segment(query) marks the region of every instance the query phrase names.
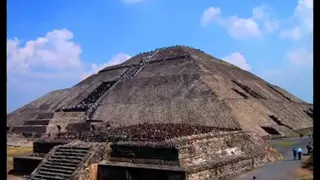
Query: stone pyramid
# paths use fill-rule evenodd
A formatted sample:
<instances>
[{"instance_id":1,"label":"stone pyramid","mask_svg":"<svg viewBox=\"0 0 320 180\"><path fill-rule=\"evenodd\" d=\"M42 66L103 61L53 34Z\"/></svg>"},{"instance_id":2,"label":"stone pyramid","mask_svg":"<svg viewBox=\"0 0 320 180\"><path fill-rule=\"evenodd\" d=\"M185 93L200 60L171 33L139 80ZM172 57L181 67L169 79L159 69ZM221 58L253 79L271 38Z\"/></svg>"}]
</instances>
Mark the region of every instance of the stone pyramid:
<instances>
[{"instance_id":1,"label":"stone pyramid","mask_svg":"<svg viewBox=\"0 0 320 180\"><path fill-rule=\"evenodd\" d=\"M228 128L241 129L245 131L253 131L261 136L274 135L289 135L304 129L313 128L313 105L306 103L283 89L267 82L251 73L209 55L200 50L184 46L171 46L173 47L162 48L139 54L121 64L107 67L96 74L92 75L71 88L54 91L43 96L7 115L7 130L14 133L45 134L68 130L74 127L75 131L103 123L112 126L126 126L147 123L156 124L165 123L190 124L220 128Z\"/></svg>"}]
</instances>

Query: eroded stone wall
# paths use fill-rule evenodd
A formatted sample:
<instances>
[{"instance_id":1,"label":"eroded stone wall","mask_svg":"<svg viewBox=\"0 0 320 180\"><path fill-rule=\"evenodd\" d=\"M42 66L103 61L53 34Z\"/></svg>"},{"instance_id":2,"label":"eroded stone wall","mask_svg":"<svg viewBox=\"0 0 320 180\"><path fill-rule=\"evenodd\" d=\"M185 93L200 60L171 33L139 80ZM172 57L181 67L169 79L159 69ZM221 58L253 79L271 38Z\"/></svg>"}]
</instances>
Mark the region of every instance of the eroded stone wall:
<instances>
[{"instance_id":1,"label":"eroded stone wall","mask_svg":"<svg viewBox=\"0 0 320 180\"><path fill-rule=\"evenodd\" d=\"M238 131L232 132L210 133L179 138L176 140L178 145L180 166L184 168L189 176L190 179L218 179L233 175L246 170L251 169L276 160L281 159L281 155L277 152L255 133Z\"/></svg>"}]
</instances>

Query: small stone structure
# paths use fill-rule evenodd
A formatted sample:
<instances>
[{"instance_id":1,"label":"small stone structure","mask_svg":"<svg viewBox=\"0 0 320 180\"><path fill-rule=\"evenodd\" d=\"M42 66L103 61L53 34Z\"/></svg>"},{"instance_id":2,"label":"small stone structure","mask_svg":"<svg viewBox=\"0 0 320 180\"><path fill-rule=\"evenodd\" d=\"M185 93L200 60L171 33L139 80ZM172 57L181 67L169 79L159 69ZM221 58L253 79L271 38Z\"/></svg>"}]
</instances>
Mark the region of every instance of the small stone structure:
<instances>
[{"instance_id":1,"label":"small stone structure","mask_svg":"<svg viewBox=\"0 0 320 180\"><path fill-rule=\"evenodd\" d=\"M108 157L108 145L105 143L85 143L80 141L76 141L65 145L59 145L55 147L48 153L44 159L32 173L29 178L30 180L37 179L80 179L87 174L86 169L90 164L96 163L102 161Z\"/></svg>"},{"instance_id":2,"label":"small stone structure","mask_svg":"<svg viewBox=\"0 0 320 180\"><path fill-rule=\"evenodd\" d=\"M98 169L98 179L117 179L121 180L138 179L186 179L190 180L213 179L223 179L264 164L270 162L280 159L282 157L263 140L254 133L239 131L222 131L218 132L213 132L196 134L158 141L122 141L111 144L111 152L109 160L99 164Z\"/></svg>"},{"instance_id":3,"label":"small stone structure","mask_svg":"<svg viewBox=\"0 0 320 180\"><path fill-rule=\"evenodd\" d=\"M51 142L42 141L34 143L34 149L38 152L42 152L43 159L31 175L29 179L49 178L50 179L80 179L86 180L107 179L111 180L148 179L186 179L190 180L213 179L223 179L267 163L280 159L281 155L268 145L263 139L253 132L245 132L238 129L223 129L196 125L176 124L143 124L132 126L113 128L106 129L83 135L77 139L82 139L82 141L76 140L72 142L57 140ZM55 146L44 156L43 152L47 152L50 146ZM65 136L70 137L66 133Z\"/></svg>"},{"instance_id":4,"label":"small stone structure","mask_svg":"<svg viewBox=\"0 0 320 180\"><path fill-rule=\"evenodd\" d=\"M61 145L69 143L65 140L61 141L53 140L48 141L40 140L42 141L37 141L33 142L33 153L28 156L21 156L13 157L13 170L11 173L22 175L30 175L43 160L45 158L46 154L50 152L52 148L53 148L58 145Z\"/></svg>"}]
</instances>

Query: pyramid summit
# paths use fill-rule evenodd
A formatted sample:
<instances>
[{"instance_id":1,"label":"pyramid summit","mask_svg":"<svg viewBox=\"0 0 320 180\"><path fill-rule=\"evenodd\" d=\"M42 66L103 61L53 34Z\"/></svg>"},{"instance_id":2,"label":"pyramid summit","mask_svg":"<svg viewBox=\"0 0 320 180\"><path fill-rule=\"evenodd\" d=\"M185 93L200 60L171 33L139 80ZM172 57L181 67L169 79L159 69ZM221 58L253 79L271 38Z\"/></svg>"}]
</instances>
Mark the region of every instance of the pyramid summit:
<instances>
[{"instance_id":1,"label":"pyramid summit","mask_svg":"<svg viewBox=\"0 0 320 180\"><path fill-rule=\"evenodd\" d=\"M8 114L7 121L9 132L18 133L43 135L69 131L82 131L86 129L109 126L121 127L146 123L153 124L184 124L205 126L219 128L240 129L246 131L253 131L261 136L278 135L289 135L304 129L313 128L313 105L305 102L281 88L267 82L251 73L209 55L200 50L184 46L173 46L159 49L148 52L141 53L118 65L107 67L85 79L71 88L53 91Z\"/></svg>"}]
</instances>

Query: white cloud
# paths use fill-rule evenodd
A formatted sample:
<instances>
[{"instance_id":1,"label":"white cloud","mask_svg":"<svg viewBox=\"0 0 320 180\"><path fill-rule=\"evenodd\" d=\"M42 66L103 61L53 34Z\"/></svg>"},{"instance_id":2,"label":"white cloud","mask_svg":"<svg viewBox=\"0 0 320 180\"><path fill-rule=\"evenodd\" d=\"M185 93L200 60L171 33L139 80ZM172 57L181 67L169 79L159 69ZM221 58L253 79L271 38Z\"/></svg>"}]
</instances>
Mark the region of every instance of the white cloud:
<instances>
[{"instance_id":1,"label":"white cloud","mask_svg":"<svg viewBox=\"0 0 320 180\"><path fill-rule=\"evenodd\" d=\"M285 38L290 38L294 40L300 40L303 36L303 34L302 29L298 26L293 27L292 29L288 30L284 30L280 32L280 37Z\"/></svg>"},{"instance_id":2,"label":"white cloud","mask_svg":"<svg viewBox=\"0 0 320 180\"><path fill-rule=\"evenodd\" d=\"M223 60L224 60L232 64L241 68L242 69L249 71L251 70L251 67L247 62L245 58L242 54L238 52L235 52L223 58Z\"/></svg>"},{"instance_id":3,"label":"white cloud","mask_svg":"<svg viewBox=\"0 0 320 180\"><path fill-rule=\"evenodd\" d=\"M230 36L236 39L242 39L254 37L259 37L261 34L261 30L259 27L259 26L256 21L250 18L246 19L244 18L240 18L236 16L232 16L234 17L229 17L225 23L228 30Z\"/></svg>"},{"instance_id":4,"label":"white cloud","mask_svg":"<svg viewBox=\"0 0 320 180\"><path fill-rule=\"evenodd\" d=\"M45 68L51 70L76 69L82 68L82 64L80 58L81 50L80 46L72 41L73 35L71 32L65 29L60 30L54 30L46 34L46 36L37 38L38 39L26 42L24 46L21 46L21 42L17 39L11 39L7 40L7 69L8 73L24 73L36 68Z\"/></svg>"},{"instance_id":5,"label":"white cloud","mask_svg":"<svg viewBox=\"0 0 320 180\"><path fill-rule=\"evenodd\" d=\"M278 21L272 17L270 13L271 9L266 6L260 6L252 9L252 16L247 18L241 17L235 15L226 17L221 16L220 8L216 7L211 7L204 11L201 20L201 25L204 27L213 22L215 22L227 29L228 32L231 37L237 39L243 39L259 37L264 33L270 33L274 31L278 28Z\"/></svg>"},{"instance_id":6,"label":"white cloud","mask_svg":"<svg viewBox=\"0 0 320 180\"><path fill-rule=\"evenodd\" d=\"M295 49L297 50L292 50L287 52L286 57L292 65L297 66L313 66L313 52L309 51L306 49Z\"/></svg>"},{"instance_id":7,"label":"white cloud","mask_svg":"<svg viewBox=\"0 0 320 180\"><path fill-rule=\"evenodd\" d=\"M279 24L278 20L271 15L272 13L272 9L269 7L265 5L264 5L257 7L253 8L252 13L252 19L256 20L257 23L260 24L261 30L267 33L269 33L273 32L278 29L279 25Z\"/></svg>"},{"instance_id":8,"label":"white cloud","mask_svg":"<svg viewBox=\"0 0 320 180\"><path fill-rule=\"evenodd\" d=\"M81 53L81 49L79 45L72 41L73 33L65 29L61 30L54 30L47 33L45 37L40 37L35 40L30 40L23 44L16 38L7 40L7 70L8 74L12 79L16 76L38 79L65 79L63 80L70 79L78 80L93 73L97 73L101 69L107 66L118 64L130 58L130 56L124 53L120 53L115 56L106 63L99 65L95 64L91 64L91 67L86 67L80 57Z\"/></svg>"},{"instance_id":9,"label":"white cloud","mask_svg":"<svg viewBox=\"0 0 320 180\"><path fill-rule=\"evenodd\" d=\"M214 19L215 18L220 15L220 8L210 7L204 11L201 19L201 25L204 27L211 23Z\"/></svg>"},{"instance_id":10,"label":"white cloud","mask_svg":"<svg viewBox=\"0 0 320 180\"><path fill-rule=\"evenodd\" d=\"M312 38L313 34L313 0L299 0L293 12L291 17L285 19L281 26L290 25L286 28L281 27L282 29L279 34L281 38L287 38L295 41L290 45L292 46L284 55L284 60L282 65L277 67L271 68L265 68L260 72L260 76L273 83L277 84L295 94L300 94L300 97L308 101L308 102L312 102L312 98L311 94L313 93L313 50L312 46L313 42Z\"/></svg>"},{"instance_id":11,"label":"white cloud","mask_svg":"<svg viewBox=\"0 0 320 180\"><path fill-rule=\"evenodd\" d=\"M124 3L129 4L133 4L140 3L146 1L148 0L122 0Z\"/></svg>"},{"instance_id":12,"label":"white cloud","mask_svg":"<svg viewBox=\"0 0 320 180\"><path fill-rule=\"evenodd\" d=\"M120 53L115 56L105 63L100 65L95 64L91 64L91 66L86 66L87 63L81 59L81 47L73 41L73 33L65 29L57 29L47 33L45 36L22 43L18 38L12 39L7 39L7 80L8 91L12 92L8 97L8 102L11 108L16 108L36 98L53 90L70 87L79 82L85 75L89 75L97 72L104 67L120 63L130 58L130 56L124 53ZM17 94L24 98L20 100L15 98Z\"/></svg>"},{"instance_id":13,"label":"white cloud","mask_svg":"<svg viewBox=\"0 0 320 180\"><path fill-rule=\"evenodd\" d=\"M294 12L290 19L291 23L292 23L292 27L285 29L280 32L280 37L285 38L289 38L295 40L299 40L307 36L312 35L313 35L313 0L298 0L298 4L295 8Z\"/></svg>"}]
</instances>

